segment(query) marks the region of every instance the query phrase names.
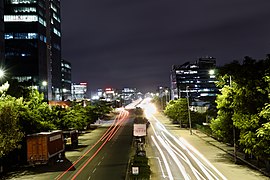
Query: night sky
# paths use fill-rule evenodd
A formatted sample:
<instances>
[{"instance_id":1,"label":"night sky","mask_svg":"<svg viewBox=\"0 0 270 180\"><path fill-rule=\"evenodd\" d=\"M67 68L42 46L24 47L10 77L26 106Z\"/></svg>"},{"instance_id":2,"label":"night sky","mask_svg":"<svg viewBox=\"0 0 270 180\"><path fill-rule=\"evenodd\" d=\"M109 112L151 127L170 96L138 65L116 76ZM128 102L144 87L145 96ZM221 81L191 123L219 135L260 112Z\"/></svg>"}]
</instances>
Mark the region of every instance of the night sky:
<instances>
[{"instance_id":1,"label":"night sky","mask_svg":"<svg viewBox=\"0 0 270 180\"><path fill-rule=\"evenodd\" d=\"M250 56L257 59L265 58L270 51L270 0L171 0L65 0L61 2L62 28L62 58L72 63L72 82L87 82L92 92L98 88L114 87L112 88L135 87L144 92L156 90L158 85L169 86L170 71L173 64L180 65L188 61L194 61L199 57L211 56L217 58L217 65L222 65L233 60L242 60L244 56Z\"/></svg>"}]
</instances>

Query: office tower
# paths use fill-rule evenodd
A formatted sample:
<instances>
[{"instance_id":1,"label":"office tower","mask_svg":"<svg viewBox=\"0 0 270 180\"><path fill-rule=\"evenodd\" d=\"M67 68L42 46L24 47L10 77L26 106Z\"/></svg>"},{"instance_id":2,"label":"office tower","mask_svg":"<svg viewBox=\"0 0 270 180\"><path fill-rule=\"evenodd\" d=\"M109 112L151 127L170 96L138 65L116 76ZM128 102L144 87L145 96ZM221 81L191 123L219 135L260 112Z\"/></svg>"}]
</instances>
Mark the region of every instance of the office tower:
<instances>
[{"instance_id":1,"label":"office tower","mask_svg":"<svg viewBox=\"0 0 270 180\"><path fill-rule=\"evenodd\" d=\"M213 101L219 91L215 84L216 78L214 72L216 65L216 59L212 57L205 57L203 58L199 58L196 62L192 63L191 62L187 62L182 65L173 65L171 73L171 87L172 99L183 98L189 97L193 102L198 101Z\"/></svg>"},{"instance_id":2,"label":"office tower","mask_svg":"<svg viewBox=\"0 0 270 180\"><path fill-rule=\"evenodd\" d=\"M72 86L71 79L71 63L67 61L62 59L61 66L61 73L62 79L61 77L62 85L62 100L69 100L67 99L71 100L72 99L71 94L71 84Z\"/></svg>"},{"instance_id":3,"label":"office tower","mask_svg":"<svg viewBox=\"0 0 270 180\"><path fill-rule=\"evenodd\" d=\"M5 26L5 60L6 69L9 71L13 78L33 86L37 86L39 91L44 92L46 100L61 100L62 96L61 70L61 32L60 9L60 0L4 0L5 10L4 18Z\"/></svg>"},{"instance_id":4,"label":"office tower","mask_svg":"<svg viewBox=\"0 0 270 180\"><path fill-rule=\"evenodd\" d=\"M0 0L0 63L1 67L4 62L4 5L3 0Z\"/></svg>"}]
</instances>

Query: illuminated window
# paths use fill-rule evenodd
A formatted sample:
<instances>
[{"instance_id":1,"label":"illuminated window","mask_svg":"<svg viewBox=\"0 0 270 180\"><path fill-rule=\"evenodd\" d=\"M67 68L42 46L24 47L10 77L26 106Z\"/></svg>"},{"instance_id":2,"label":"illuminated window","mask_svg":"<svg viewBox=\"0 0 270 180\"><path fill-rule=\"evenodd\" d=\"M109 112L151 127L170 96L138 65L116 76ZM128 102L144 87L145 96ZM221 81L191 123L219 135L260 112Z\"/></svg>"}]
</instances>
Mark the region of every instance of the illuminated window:
<instances>
[{"instance_id":1,"label":"illuminated window","mask_svg":"<svg viewBox=\"0 0 270 180\"><path fill-rule=\"evenodd\" d=\"M14 39L37 39L38 36L37 33L14 33Z\"/></svg>"},{"instance_id":2,"label":"illuminated window","mask_svg":"<svg viewBox=\"0 0 270 180\"><path fill-rule=\"evenodd\" d=\"M36 33L13 33L15 34L11 33L5 33L5 39L36 39L38 38L38 34Z\"/></svg>"},{"instance_id":3,"label":"illuminated window","mask_svg":"<svg viewBox=\"0 0 270 180\"><path fill-rule=\"evenodd\" d=\"M5 15L4 17L4 21L7 22L34 22L38 21L38 19L37 15Z\"/></svg>"},{"instance_id":4,"label":"illuminated window","mask_svg":"<svg viewBox=\"0 0 270 180\"><path fill-rule=\"evenodd\" d=\"M53 18L57 20L59 22L60 22L60 18L54 13L53 14Z\"/></svg>"},{"instance_id":5,"label":"illuminated window","mask_svg":"<svg viewBox=\"0 0 270 180\"><path fill-rule=\"evenodd\" d=\"M23 13L36 12L36 8L34 7L14 7L14 12L17 13Z\"/></svg>"},{"instance_id":6,"label":"illuminated window","mask_svg":"<svg viewBox=\"0 0 270 180\"><path fill-rule=\"evenodd\" d=\"M40 16L38 19L40 24L46 27L46 21L44 21Z\"/></svg>"},{"instance_id":7,"label":"illuminated window","mask_svg":"<svg viewBox=\"0 0 270 180\"><path fill-rule=\"evenodd\" d=\"M13 33L5 33L5 39L13 39Z\"/></svg>"},{"instance_id":8,"label":"illuminated window","mask_svg":"<svg viewBox=\"0 0 270 180\"><path fill-rule=\"evenodd\" d=\"M36 3L36 0L10 0L10 3L13 4L27 4Z\"/></svg>"},{"instance_id":9,"label":"illuminated window","mask_svg":"<svg viewBox=\"0 0 270 180\"><path fill-rule=\"evenodd\" d=\"M57 9L54 4L51 3L51 9L53 9L56 13L57 11Z\"/></svg>"},{"instance_id":10,"label":"illuminated window","mask_svg":"<svg viewBox=\"0 0 270 180\"><path fill-rule=\"evenodd\" d=\"M55 28L53 28L53 32L60 37L61 37L61 33Z\"/></svg>"},{"instance_id":11,"label":"illuminated window","mask_svg":"<svg viewBox=\"0 0 270 180\"><path fill-rule=\"evenodd\" d=\"M42 35L40 35L39 38L40 40L46 43L46 36Z\"/></svg>"}]
</instances>

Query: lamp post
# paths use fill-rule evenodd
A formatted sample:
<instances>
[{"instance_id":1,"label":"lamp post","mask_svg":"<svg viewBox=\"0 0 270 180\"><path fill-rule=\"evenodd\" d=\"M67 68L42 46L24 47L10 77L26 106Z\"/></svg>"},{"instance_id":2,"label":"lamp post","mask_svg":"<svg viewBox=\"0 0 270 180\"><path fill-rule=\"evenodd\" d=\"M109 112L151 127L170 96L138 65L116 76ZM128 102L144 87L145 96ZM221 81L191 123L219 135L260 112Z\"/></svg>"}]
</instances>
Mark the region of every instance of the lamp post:
<instances>
[{"instance_id":1,"label":"lamp post","mask_svg":"<svg viewBox=\"0 0 270 180\"><path fill-rule=\"evenodd\" d=\"M235 130L236 132L235 127L233 123L233 138L234 152L234 162L237 163L236 146L236 137ZM229 86L232 87L232 78L230 74L229 77Z\"/></svg>"},{"instance_id":2,"label":"lamp post","mask_svg":"<svg viewBox=\"0 0 270 180\"><path fill-rule=\"evenodd\" d=\"M189 125L190 135L192 135L192 130L191 127L192 129L191 122L190 110L189 105L189 99L188 90L189 86L186 86L187 100L188 111L189 121Z\"/></svg>"},{"instance_id":3,"label":"lamp post","mask_svg":"<svg viewBox=\"0 0 270 180\"><path fill-rule=\"evenodd\" d=\"M165 92L165 96L166 104L167 106L168 99L167 95L168 97L168 92L169 92L166 88Z\"/></svg>"},{"instance_id":4,"label":"lamp post","mask_svg":"<svg viewBox=\"0 0 270 180\"><path fill-rule=\"evenodd\" d=\"M0 78L4 77L5 75L5 74L4 70L0 69Z\"/></svg>"},{"instance_id":5,"label":"lamp post","mask_svg":"<svg viewBox=\"0 0 270 180\"><path fill-rule=\"evenodd\" d=\"M47 87L48 84L47 81L42 81L42 85L44 88L44 97L46 101L48 100Z\"/></svg>"}]
</instances>

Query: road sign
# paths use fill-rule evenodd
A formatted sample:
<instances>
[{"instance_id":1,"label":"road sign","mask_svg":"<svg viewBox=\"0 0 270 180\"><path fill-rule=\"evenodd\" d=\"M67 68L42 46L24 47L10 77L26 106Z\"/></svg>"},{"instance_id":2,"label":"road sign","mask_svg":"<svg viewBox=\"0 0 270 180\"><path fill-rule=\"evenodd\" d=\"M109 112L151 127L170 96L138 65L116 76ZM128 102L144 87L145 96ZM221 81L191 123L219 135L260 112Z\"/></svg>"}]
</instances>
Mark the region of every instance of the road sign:
<instances>
[{"instance_id":1,"label":"road sign","mask_svg":"<svg viewBox=\"0 0 270 180\"><path fill-rule=\"evenodd\" d=\"M133 129L133 135L136 136L146 136L146 124L134 124Z\"/></svg>"},{"instance_id":2,"label":"road sign","mask_svg":"<svg viewBox=\"0 0 270 180\"><path fill-rule=\"evenodd\" d=\"M139 167L132 167L132 174L134 175L138 175L139 173Z\"/></svg>"}]
</instances>

